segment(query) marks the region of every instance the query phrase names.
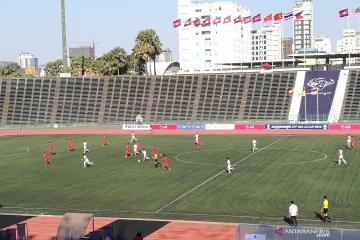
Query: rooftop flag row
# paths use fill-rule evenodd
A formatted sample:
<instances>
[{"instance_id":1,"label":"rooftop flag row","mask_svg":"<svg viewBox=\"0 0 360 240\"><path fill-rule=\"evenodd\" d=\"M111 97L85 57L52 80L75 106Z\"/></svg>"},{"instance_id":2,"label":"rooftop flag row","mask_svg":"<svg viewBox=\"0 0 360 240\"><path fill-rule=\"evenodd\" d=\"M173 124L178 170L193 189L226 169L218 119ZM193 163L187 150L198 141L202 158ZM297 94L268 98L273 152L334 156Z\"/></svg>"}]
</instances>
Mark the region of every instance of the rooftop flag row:
<instances>
[{"instance_id":1,"label":"rooftop flag row","mask_svg":"<svg viewBox=\"0 0 360 240\"><path fill-rule=\"evenodd\" d=\"M275 14L270 13L263 18L261 14L258 14L254 16L250 16L242 17L241 15L234 17L230 15L223 18L219 16L212 20L209 16L204 19L196 18L189 18L185 21L183 26L186 27L193 25L196 27L201 26L205 27L205 26L221 24L227 24L231 22L235 24L242 22L243 24L261 22L278 21L283 19L286 20L295 19L297 20L304 19L303 12L304 11L300 11L296 13L292 11L287 13L280 12ZM350 10L347 8L339 11L339 17L346 17L350 15ZM174 28L182 26L182 20L177 18L172 24ZM355 9L351 12L353 16L360 15L360 7Z\"/></svg>"}]
</instances>

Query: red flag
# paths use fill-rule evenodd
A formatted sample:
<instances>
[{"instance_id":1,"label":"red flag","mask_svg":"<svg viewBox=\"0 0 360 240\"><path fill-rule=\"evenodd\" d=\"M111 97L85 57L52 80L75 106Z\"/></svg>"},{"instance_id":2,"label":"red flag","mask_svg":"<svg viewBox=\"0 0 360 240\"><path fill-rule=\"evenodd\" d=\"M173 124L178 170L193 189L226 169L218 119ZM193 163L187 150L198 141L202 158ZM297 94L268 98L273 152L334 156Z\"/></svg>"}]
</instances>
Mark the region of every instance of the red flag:
<instances>
[{"instance_id":1,"label":"red flag","mask_svg":"<svg viewBox=\"0 0 360 240\"><path fill-rule=\"evenodd\" d=\"M275 14L274 17L274 21L277 21L282 19L283 17L283 16L282 12Z\"/></svg>"},{"instance_id":2,"label":"red flag","mask_svg":"<svg viewBox=\"0 0 360 240\"><path fill-rule=\"evenodd\" d=\"M272 13L268 15L264 18L264 22L272 21L273 17L272 19Z\"/></svg>"},{"instance_id":3,"label":"red flag","mask_svg":"<svg viewBox=\"0 0 360 240\"><path fill-rule=\"evenodd\" d=\"M303 11L299 12L293 15L295 16L297 20L305 18L302 16Z\"/></svg>"},{"instance_id":4,"label":"red flag","mask_svg":"<svg viewBox=\"0 0 360 240\"><path fill-rule=\"evenodd\" d=\"M352 11L352 13L355 17L355 15L360 15L360 7L357 8Z\"/></svg>"},{"instance_id":5,"label":"red flag","mask_svg":"<svg viewBox=\"0 0 360 240\"><path fill-rule=\"evenodd\" d=\"M221 23L221 17L216 17L213 22L214 26L215 25L219 23Z\"/></svg>"},{"instance_id":6,"label":"red flag","mask_svg":"<svg viewBox=\"0 0 360 240\"><path fill-rule=\"evenodd\" d=\"M242 20L241 15L240 15L234 19L234 24L237 23L241 22Z\"/></svg>"},{"instance_id":7,"label":"red flag","mask_svg":"<svg viewBox=\"0 0 360 240\"><path fill-rule=\"evenodd\" d=\"M197 18L197 19L193 21L194 26L196 27L200 25L201 25L201 20Z\"/></svg>"},{"instance_id":8,"label":"red flag","mask_svg":"<svg viewBox=\"0 0 360 240\"><path fill-rule=\"evenodd\" d=\"M271 65L268 63L262 63L261 66L262 68L267 69L271 68Z\"/></svg>"},{"instance_id":9,"label":"red flag","mask_svg":"<svg viewBox=\"0 0 360 240\"><path fill-rule=\"evenodd\" d=\"M206 18L205 20L203 20L202 24L203 28L205 26L207 26L211 24L210 17Z\"/></svg>"},{"instance_id":10,"label":"red flag","mask_svg":"<svg viewBox=\"0 0 360 240\"><path fill-rule=\"evenodd\" d=\"M252 22L255 23L253 22L257 22L261 21L261 14L259 14L257 15L252 18Z\"/></svg>"},{"instance_id":11,"label":"red flag","mask_svg":"<svg viewBox=\"0 0 360 240\"><path fill-rule=\"evenodd\" d=\"M316 89L311 89L309 92L311 93L309 94L316 95L318 94L318 89L314 88Z\"/></svg>"},{"instance_id":12,"label":"red flag","mask_svg":"<svg viewBox=\"0 0 360 240\"><path fill-rule=\"evenodd\" d=\"M340 11L339 10L339 15L340 17L344 17L349 16L349 9L345 9Z\"/></svg>"},{"instance_id":13,"label":"red flag","mask_svg":"<svg viewBox=\"0 0 360 240\"><path fill-rule=\"evenodd\" d=\"M228 16L225 18L224 17L223 23L225 24L230 22L231 20L231 16L230 15Z\"/></svg>"},{"instance_id":14,"label":"red flag","mask_svg":"<svg viewBox=\"0 0 360 240\"><path fill-rule=\"evenodd\" d=\"M243 18L243 20L244 24L248 23L252 21L252 17L250 16Z\"/></svg>"},{"instance_id":15,"label":"red flag","mask_svg":"<svg viewBox=\"0 0 360 240\"><path fill-rule=\"evenodd\" d=\"M173 22L173 27L175 28L180 26L181 24L181 19L179 19L174 21Z\"/></svg>"},{"instance_id":16,"label":"red flag","mask_svg":"<svg viewBox=\"0 0 360 240\"><path fill-rule=\"evenodd\" d=\"M190 18L185 22L184 27L188 26L192 24L192 19Z\"/></svg>"}]
</instances>

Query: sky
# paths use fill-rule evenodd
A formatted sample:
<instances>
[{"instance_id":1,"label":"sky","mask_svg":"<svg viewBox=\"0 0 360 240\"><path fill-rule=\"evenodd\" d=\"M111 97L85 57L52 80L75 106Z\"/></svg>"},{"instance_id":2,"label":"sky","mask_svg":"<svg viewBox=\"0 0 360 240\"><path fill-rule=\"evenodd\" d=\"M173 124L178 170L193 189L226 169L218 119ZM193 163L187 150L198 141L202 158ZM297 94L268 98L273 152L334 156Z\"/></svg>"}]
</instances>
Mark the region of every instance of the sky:
<instances>
[{"instance_id":1,"label":"sky","mask_svg":"<svg viewBox=\"0 0 360 240\"><path fill-rule=\"evenodd\" d=\"M96 41L96 56L99 57L116 47L123 47L129 54L134 44L135 38L139 31L151 28L157 32L164 48L169 48L172 52L174 61L178 61L178 30L172 27L172 22L177 19L177 10L178 0L65 0L67 37L68 48L88 45ZM20 53L30 53L39 59L39 63L42 64L62 58L61 21L60 0L1 0L0 24L1 28L0 47L0 61L16 61ZM347 28L347 18L340 18L337 12L345 8L354 9L360 7L360 0L314 0L314 36L330 36L334 52L335 50L336 42L341 36L343 28ZM295 0L232 0L250 10L253 16L260 13L264 16L270 13L287 12L291 11ZM350 18L350 27L360 31L360 16ZM291 37L291 27L289 23L285 26L285 37ZM253 24L257 29L262 24Z\"/></svg>"}]
</instances>

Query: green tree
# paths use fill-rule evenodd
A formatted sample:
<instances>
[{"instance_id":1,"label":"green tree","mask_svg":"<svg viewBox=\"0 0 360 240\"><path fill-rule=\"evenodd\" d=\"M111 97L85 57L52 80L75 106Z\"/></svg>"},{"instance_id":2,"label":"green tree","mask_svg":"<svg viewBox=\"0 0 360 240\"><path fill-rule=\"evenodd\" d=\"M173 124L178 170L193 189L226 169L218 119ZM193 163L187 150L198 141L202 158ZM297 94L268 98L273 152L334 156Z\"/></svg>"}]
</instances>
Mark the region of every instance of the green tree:
<instances>
[{"instance_id":1,"label":"green tree","mask_svg":"<svg viewBox=\"0 0 360 240\"><path fill-rule=\"evenodd\" d=\"M97 62L93 59L89 57L82 56L82 57L73 58L71 59L70 70L72 76L85 76L83 75L90 76L99 76L100 73Z\"/></svg>"},{"instance_id":2,"label":"green tree","mask_svg":"<svg viewBox=\"0 0 360 240\"><path fill-rule=\"evenodd\" d=\"M44 71L45 69L46 76L59 76L62 70L63 61L60 59L53 62L48 62L46 65Z\"/></svg>"},{"instance_id":3,"label":"green tree","mask_svg":"<svg viewBox=\"0 0 360 240\"><path fill-rule=\"evenodd\" d=\"M0 68L0 76L5 77L20 77L21 75L21 70L20 66L16 63L10 63L4 66L5 67Z\"/></svg>"},{"instance_id":4,"label":"green tree","mask_svg":"<svg viewBox=\"0 0 360 240\"><path fill-rule=\"evenodd\" d=\"M145 66L149 60L149 57L154 63L154 75L156 75L156 67L155 62L156 56L157 56L161 53L162 49L161 50L162 45L158 36L154 30L152 29L148 29L139 32L135 40L135 45L132 50L132 54L136 56L141 56L145 61Z\"/></svg>"},{"instance_id":5,"label":"green tree","mask_svg":"<svg viewBox=\"0 0 360 240\"><path fill-rule=\"evenodd\" d=\"M129 61L130 59L125 50L122 48L117 47L112 50L96 60L99 70L102 75L120 75L127 74L129 69Z\"/></svg>"},{"instance_id":6,"label":"green tree","mask_svg":"<svg viewBox=\"0 0 360 240\"><path fill-rule=\"evenodd\" d=\"M132 70L133 73L137 73L139 75L143 75L146 71L146 65L145 67L146 62L143 58L141 54L137 54L133 52L130 56L130 63Z\"/></svg>"}]
</instances>

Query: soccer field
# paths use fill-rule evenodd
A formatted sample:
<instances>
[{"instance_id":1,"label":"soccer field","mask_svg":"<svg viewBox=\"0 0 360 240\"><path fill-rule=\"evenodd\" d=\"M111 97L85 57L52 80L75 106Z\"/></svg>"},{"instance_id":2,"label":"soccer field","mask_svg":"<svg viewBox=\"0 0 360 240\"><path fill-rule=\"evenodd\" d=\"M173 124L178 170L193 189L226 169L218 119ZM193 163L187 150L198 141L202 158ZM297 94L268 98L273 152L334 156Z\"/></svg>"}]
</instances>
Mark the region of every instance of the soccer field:
<instances>
[{"instance_id":1,"label":"soccer field","mask_svg":"<svg viewBox=\"0 0 360 240\"><path fill-rule=\"evenodd\" d=\"M259 151L251 152L251 141L254 135L200 135L204 146L197 150L192 135L137 135L150 157L154 143L160 152L168 156L171 172L154 167L153 161L137 162L142 156L124 157L125 144L130 141L130 135L108 135L109 145L102 146L101 135L41 135L39 136L9 136L0 138L0 202L3 206L0 211L4 213L53 214L62 214L66 212L90 212L98 216L103 216L192 220L243 223L286 224L283 218L288 216L289 201L293 199L299 208L299 224L308 226L322 224L315 216L320 213L323 195L327 195L329 200L329 214L333 219L332 227L344 227L359 228L360 174L359 150L344 149L344 155L348 165L337 165L337 148L346 144L346 136L328 135L324 136L280 135L256 135ZM82 153L82 142L85 138L89 149L88 159L96 164L92 167L83 168ZM51 165L44 165L41 156L50 141L54 144L55 155L50 156ZM226 157L230 158L236 170L231 174L225 173ZM67 153L67 142L69 138L73 139L75 151Z\"/></svg>"}]
</instances>

